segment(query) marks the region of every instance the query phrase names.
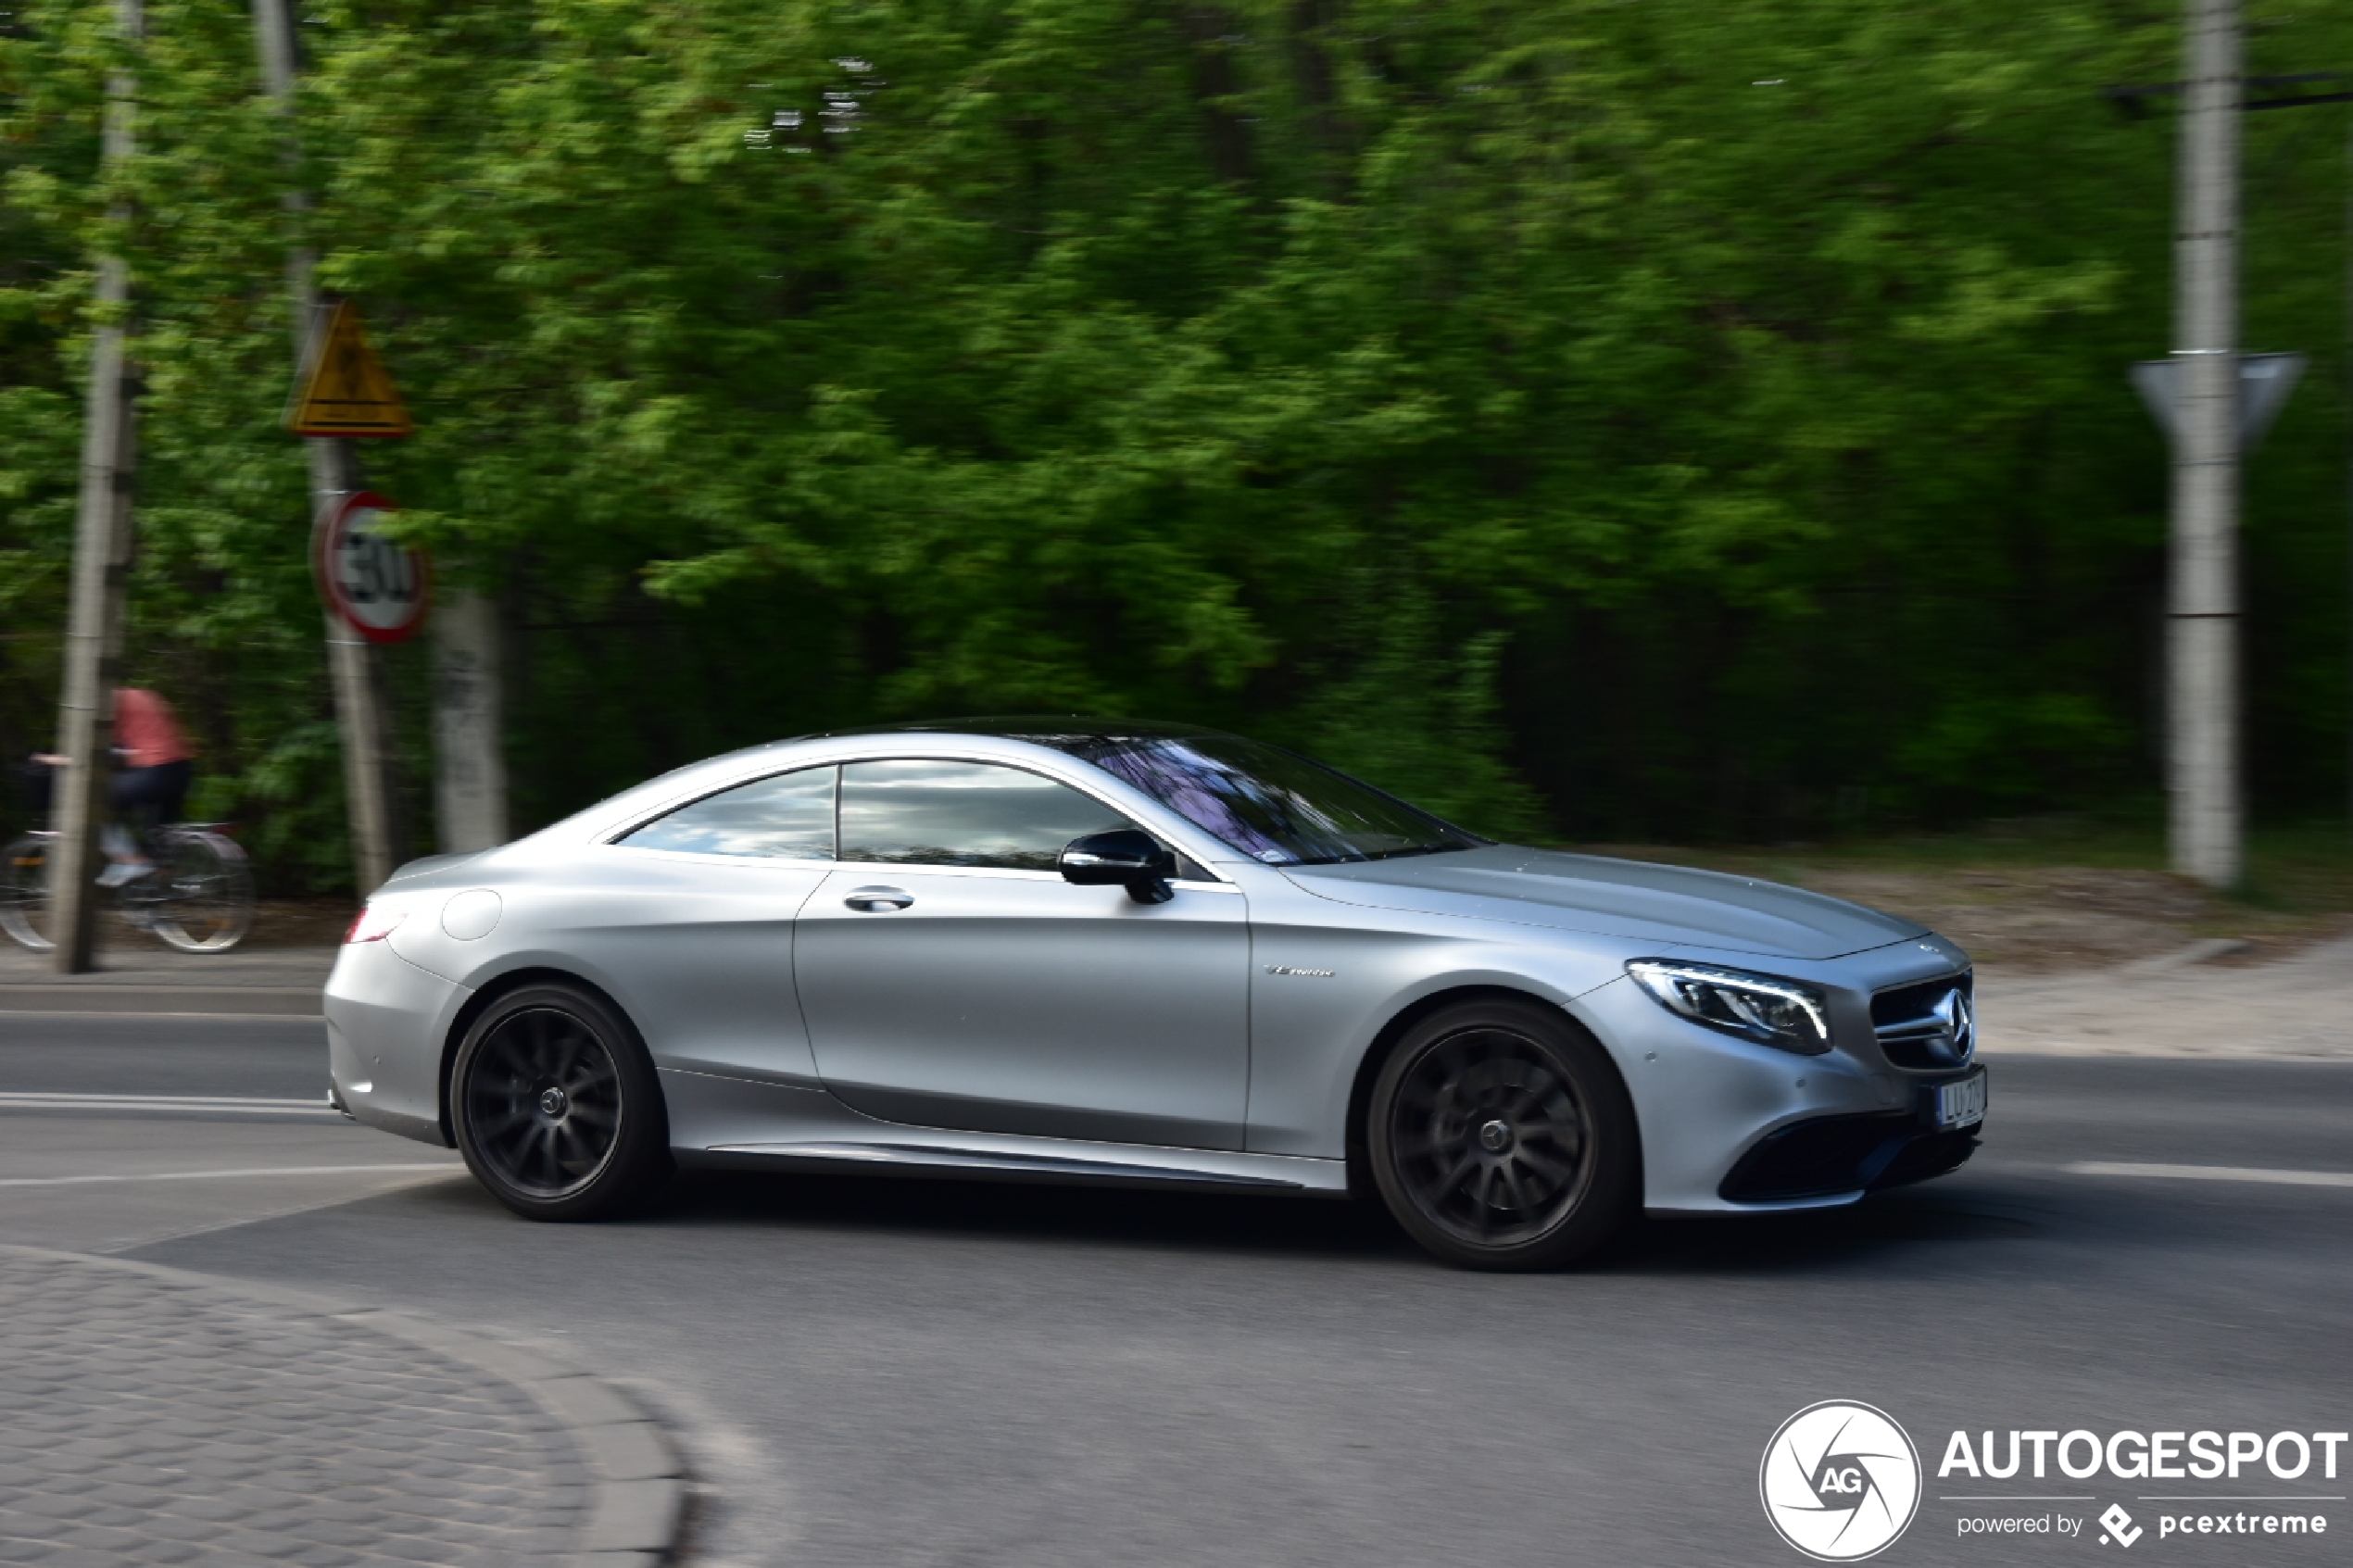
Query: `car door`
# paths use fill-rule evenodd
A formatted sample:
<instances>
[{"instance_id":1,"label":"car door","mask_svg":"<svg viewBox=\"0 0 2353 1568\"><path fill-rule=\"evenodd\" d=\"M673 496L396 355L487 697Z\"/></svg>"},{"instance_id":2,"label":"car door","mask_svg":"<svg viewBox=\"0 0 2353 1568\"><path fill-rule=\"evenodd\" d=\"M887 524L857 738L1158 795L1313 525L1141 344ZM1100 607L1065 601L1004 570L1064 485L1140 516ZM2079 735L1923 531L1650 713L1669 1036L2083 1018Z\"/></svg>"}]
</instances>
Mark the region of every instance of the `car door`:
<instances>
[{"instance_id":1,"label":"car door","mask_svg":"<svg viewBox=\"0 0 2353 1568\"><path fill-rule=\"evenodd\" d=\"M795 938L795 974L823 1083L849 1106L872 1116L932 1127L1177 1147L1240 1148L1248 1083L1248 927L1243 896L1202 872L1180 879L1168 903L1139 904L1123 888L1072 885L1053 868L1062 847L1086 834L1135 824L1091 797L1029 769L975 761L895 759L844 764L839 805L840 864L805 905Z\"/></svg>"},{"instance_id":2,"label":"car door","mask_svg":"<svg viewBox=\"0 0 2353 1568\"><path fill-rule=\"evenodd\" d=\"M573 901L567 946L612 980L661 1068L815 1086L815 1068L791 982L794 916L831 870L837 770L826 764L759 778L702 797L634 828L599 850L598 892Z\"/></svg>"}]
</instances>

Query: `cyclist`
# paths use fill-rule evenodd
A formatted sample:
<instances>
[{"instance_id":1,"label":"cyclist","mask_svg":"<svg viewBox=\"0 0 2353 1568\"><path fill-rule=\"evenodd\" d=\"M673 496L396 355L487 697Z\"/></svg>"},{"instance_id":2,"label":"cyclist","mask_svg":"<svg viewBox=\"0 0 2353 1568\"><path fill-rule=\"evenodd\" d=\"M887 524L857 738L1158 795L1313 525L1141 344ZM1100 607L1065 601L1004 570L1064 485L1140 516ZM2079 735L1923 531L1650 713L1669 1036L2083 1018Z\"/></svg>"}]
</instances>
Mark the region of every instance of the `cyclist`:
<instances>
[{"instance_id":1,"label":"cyclist","mask_svg":"<svg viewBox=\"0 0 2353 1568\"><path fill-rule=\"evenodd\" d=\"M195 750L186 739L169 703L155 691L123 686L113 693L114 754L122 765L108 779L108 800L117 822L137 828L136 839L121 826L109 825L103 840L110 863L98 879L103 885L119 885L151 872L153 830L181 818L192 779ZM34 811L47 814L55 770L69 760L60 754L34 754L29 779Z\"/></svg>"}]
</instances>

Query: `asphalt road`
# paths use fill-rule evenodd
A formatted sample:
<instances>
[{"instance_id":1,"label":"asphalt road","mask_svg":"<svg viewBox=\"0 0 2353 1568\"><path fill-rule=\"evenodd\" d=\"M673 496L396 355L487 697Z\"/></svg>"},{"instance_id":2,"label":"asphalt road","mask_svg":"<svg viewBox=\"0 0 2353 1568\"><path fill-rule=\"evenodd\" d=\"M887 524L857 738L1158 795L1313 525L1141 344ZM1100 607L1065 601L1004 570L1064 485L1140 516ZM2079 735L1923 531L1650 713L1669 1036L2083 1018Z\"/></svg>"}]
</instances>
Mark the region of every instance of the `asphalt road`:
<instances>
[{"instance_id":1,"label":"asphalt road","mask_svg":"<svg viewBox=\"0 0 2353 1568\"><path fill-rule=\"evenodd\" d=\"M1986 1148L1958 1175L1834 1215L1651 1225L1601 1268L1527 1279L1455 1273L1424 1260L1375 1214L1331 1203L802 1177L683 1177L655 1211L622 1223L555 1228L510 1219L434 1151L307 1113L9 1105L7 1094L309 1097L322 1069L316 1023L0 1016L0 1239L76 1247L403 1305L595 1365L673 1417L705 1483L694 1562L885 1566L1802 1563L1769 1530L1756 1498L1759 1454L1790 1413L1833 1397L1875 1403L1906 1426L1929 1468L1925 1500L1886 1564L2105 1562L2095 1514L2119 1501L2145 1527L2130 1557L2223 1565L2344 1562L2353 1504L2329 1501L2151 1503L2145 1494L2342 1499L2353 1462L2296 1481L1972 1483L1934 1474L1954 1429L2314 1431L2353 1428L2353 1186L2077 1173L2081 1161L2353 1173L2353 1064L1997 1059ZM2182 1508L2322 1513L2328 1537L2158 1537L2155 1514ZM1965 1516L2084 1519L2081 1536L1959 1537ZM2092 1501L1958 1503L1946 1497L2015 1490ZM326 1168L346 1173L188 1179L193 1171ZM112 1173L166 1180L22 1184Z\"/></svg>"},{"instance_id":2,"label":"asphalt road","mask_svg":"<svg viewBox=\"0 0 2353 1568\"><path fill-rule=\"evenodd\" d=\"M315 1019L229 1018L198 1016L65 1015L0 1012L0 1092L63 1092L91 1094L277 1098L321 1100L327 1085L322 1025Z\"/></svg>"}]
</instances>

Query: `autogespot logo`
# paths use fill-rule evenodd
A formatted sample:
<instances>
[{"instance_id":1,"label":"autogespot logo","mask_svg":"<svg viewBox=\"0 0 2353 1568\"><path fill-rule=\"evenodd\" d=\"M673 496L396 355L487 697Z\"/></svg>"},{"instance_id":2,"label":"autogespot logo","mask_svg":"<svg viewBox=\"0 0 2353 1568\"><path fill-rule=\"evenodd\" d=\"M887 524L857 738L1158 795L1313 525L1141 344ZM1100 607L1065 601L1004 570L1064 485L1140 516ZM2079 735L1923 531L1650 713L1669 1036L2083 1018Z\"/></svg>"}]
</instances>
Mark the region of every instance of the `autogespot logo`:
<instances>
[{"instance_id":1,"label":"autogespot logo","mask_svg":"<svg viewBox=\"0 0 2353 1568\"><path fill-rule=\"evenodd\" d=\"M1783 1539L1802 1554L1824 1562L1851 1562L1871 1557L1899 1538L1914 1518L1920 1498L1922 1471L1917 1450L1901 1426L1881 1410L1857 1402L1831 1400L1809 1406L1785 1421L1768 1444L1760 1469L1760 1493L1767 1515Z\"/></svg>"}]
</instances>

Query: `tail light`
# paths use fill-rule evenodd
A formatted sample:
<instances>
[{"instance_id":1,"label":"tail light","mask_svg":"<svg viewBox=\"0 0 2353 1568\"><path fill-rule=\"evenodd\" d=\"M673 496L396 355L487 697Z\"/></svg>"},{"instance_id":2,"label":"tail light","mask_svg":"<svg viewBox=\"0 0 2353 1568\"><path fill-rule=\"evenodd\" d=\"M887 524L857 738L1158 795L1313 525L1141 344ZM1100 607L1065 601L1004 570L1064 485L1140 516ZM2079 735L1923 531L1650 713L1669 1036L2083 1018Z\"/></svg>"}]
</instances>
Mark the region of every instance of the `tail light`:
<instances>
[{"instance_id":1,"label":"tail light","mask_svg":"<svg viewBox=\"0 0 2353 1568\"><path fill-rule=\"evenodd\" d=\"M388 936L405 918L407 910L395 909L383 909L371 905L362 908L347 931L344 940L346 945L380 941Z\"/></svg>"}]
</instances>

